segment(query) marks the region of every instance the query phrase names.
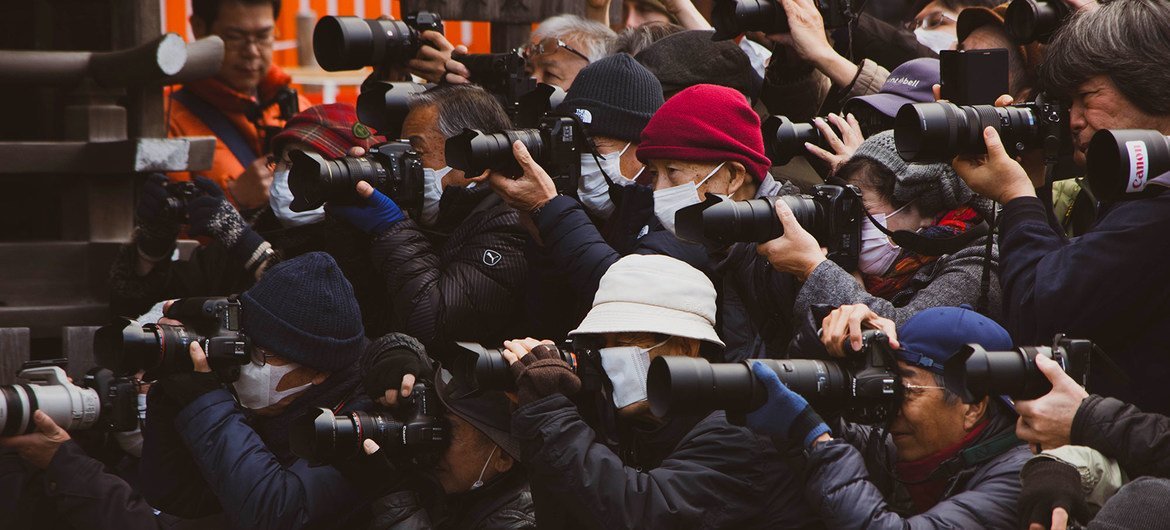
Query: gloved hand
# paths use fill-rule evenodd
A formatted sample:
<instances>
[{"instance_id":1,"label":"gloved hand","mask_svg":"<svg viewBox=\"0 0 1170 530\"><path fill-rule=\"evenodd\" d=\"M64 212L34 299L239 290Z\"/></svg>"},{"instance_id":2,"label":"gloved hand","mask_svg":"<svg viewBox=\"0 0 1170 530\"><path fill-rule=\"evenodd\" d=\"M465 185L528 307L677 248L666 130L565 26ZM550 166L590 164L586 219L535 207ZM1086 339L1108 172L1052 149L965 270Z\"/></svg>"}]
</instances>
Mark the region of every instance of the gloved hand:
<instances>
[{"instance_id":1,"label":"gloved hand","mask_svg":"<svg viewBox=\"0 0 1170 530\"><path fill-rule=\"evenodd\" d=\"M385 399L384 405L392 406L391 397L396 403L399 392L404 397L408 397L415 379L422 374L430 374L430 369L424 361L425 349L416 339L400 333L390 333L373 341L367 349L361 361L363 376L362 382L367 395L373 400ZM404 377L409 375L410 386L405 385Z\"/></svg>"},{"instance_id":2,"label":"gloved hand","mask_svg":"<svg viewBox=\"0 0 1170 530\"><path fill-rule=\"evenodd\" d=\"M750 367L754 375L764 386L767 392L767 400L764 405L746 415L747 425L751 430L760 434L768 435L781 440L799 440L805 448L811 448L812 442L821 435L830 432L829 428L803 397L787 388L772 369L759 362L753 362Z\"/></svg>"},{"instance_id":3,"label":"gloved hand","mask_svg":"<svg viewBox=\"0 0 1170 530\"><path fill-rule=\"evenodd\" d=\"M190 234L194 236L210 236L222 244L232 256L244 263L249 262L254 252L264 243L264 239L252 229L235 208L227 201L218 185L205 177L198 176L192 181L204 194L189 202L188 207Z\"/></svg>"},{"instance_id":4,"label":"gloved hand","mask_svg":"<svg viewBox=\"0 0 1170 530\"><path fill-rule=\"evenodd\" d=\"M1090 518L1089 511L1079 473L1075 467L1064 462L1050 458L1036 458L1025 464L1020 475L1022 487L1018 503L1021 526L1027 528L1033 524L1039 524L1046 528L1051 528L1053 511L1057 508L1063 508L1068 514L1071 521L1087 522Z\"/></svg>"},{"instance_id":5,"label":"gloved hand","mask_svg":"<svg viewBox=\"0 0 1170 530\"><path fill-rule=\"evenodd\" d=\"M394 201L379 191L369 188L370 194L366 196L361 188L370 186L364 182L359 185L359 194L365 195L365 199L359 199L363 204L356 206L339 205L331 203L326 203L326 212L343 220L369 234L376 235L383 232L406 218L405 214Z\"/></svg>"},{"instance_id":6,"label":"gloved hand","mask_svg":"<svg viewBox=\"0 0 1170 530\"><path fill-rule=\"evenodd\" d=\"M576 374L560 357L559 351L556 346L541 343L531 347L527 354L510 364L510 368L517 381L517 397L521 405L557 393L570 396L580 390L581 382ZM514 341L509 341L504 344L510 350L514 349Z\"/></svg>"},{"instance_id":7,"label":"gloved hand","mask_svg":"<svg viewBox=\"0 0 1170 530\"><path fill-rule=\"evenodd\" d=\"M169 179L164 175L156 173L148 176L141 189L141 193L136 206L135 214L137 222L137 230L135 238L138 249L146 256L155 260L165 259L172 253L180 230L179 220L168 214L167 205L170 195L165 186Z\"/></svg>"}]
</instances>

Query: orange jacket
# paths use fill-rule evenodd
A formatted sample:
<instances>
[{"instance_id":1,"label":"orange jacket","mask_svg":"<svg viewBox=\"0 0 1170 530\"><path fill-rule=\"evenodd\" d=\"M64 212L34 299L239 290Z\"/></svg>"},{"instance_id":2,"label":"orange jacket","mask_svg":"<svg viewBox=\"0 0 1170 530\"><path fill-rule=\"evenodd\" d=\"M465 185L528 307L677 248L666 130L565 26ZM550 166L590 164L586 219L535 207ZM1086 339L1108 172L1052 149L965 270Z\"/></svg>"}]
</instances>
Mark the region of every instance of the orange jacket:
<instances>
[{"instance_id":1,"label":"orange jacket","mask_svg":"<svg viewBox=\"0 0 1170 530\"><path fill-rule=\"evenodd\" d=\"M260 134L256 125L247 118L246 110L257 104L257 98L234 90L215 78L209 78L190 83L183 87L221 111L239 131L255 152L262 156ZM174 90L167 90L168 137L199 136L215 136L211 129L197 116L180 102L170 97ZM227 190L228 183L238 178L245 170L224 142L217 140L211 169L195 173L206 176L219 184L231 200L231 195ZM281 88L289 85L292 77L273 64L257 89L261 100L268 100ZM283 127L284 123L279 117L279 110L275 105L265 110L261 120L264 125ZM173 172L168 175L175 181L184 181L192 178L192 172ZM298 94L300 110L305 110L312 105L305 97Z\"/></svg>"}]
</instances>

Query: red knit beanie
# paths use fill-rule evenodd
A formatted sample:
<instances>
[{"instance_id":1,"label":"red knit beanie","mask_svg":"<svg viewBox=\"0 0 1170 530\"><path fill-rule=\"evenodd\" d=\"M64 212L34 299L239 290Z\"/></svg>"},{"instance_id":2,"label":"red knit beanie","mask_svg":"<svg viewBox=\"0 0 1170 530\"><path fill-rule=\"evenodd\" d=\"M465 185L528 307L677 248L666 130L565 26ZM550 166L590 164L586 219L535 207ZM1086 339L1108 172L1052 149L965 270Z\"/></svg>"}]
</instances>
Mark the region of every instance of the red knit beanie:
<instances>
[{"instance_id":1,"label":"red knit beanie","mask_svg":"<svg viewBox=\"0 0 1170 530\"><path fill-rule=\"evenodd\" d=\"M731 88L707 84L700 84L685 89L671 98L656 112L642 132L637 152L638 159L645 163L650 159L708 162L738 161L759 183L763 180L772 164L765 155L760 120L741 93Z\"/></svg>"}]
</instances>

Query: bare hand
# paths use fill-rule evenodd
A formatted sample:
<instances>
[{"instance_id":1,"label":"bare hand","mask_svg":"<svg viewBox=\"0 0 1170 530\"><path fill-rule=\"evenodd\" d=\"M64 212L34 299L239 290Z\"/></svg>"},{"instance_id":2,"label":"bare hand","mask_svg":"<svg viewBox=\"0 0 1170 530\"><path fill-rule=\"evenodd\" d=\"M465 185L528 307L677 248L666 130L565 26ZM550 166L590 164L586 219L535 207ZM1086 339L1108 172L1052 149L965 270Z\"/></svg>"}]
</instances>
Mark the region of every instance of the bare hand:
<instances>
[{"instance_id":1,"label":"bare hand","mask_svg":"<svg viewBox=\"0 0 1170 530\"><path fill-rule=\"evenodd\" d=\"M462 63L452 58L445 62L445 73L443 78L447 83L454 84L466 84L470 83L471 74L468 68ZM459 45L454 48L452 52L452 57L467 55L469 50L463 45Z\"/></svg>"},{"instance_id":2,"label":"bare hand","mask_svg":"<svg viewBox=\"0 0 1170 530\"><path fill-rule=\"evenodd\" d=\"M47 469L51 461L61 444L71 439L70 435L41 410L36 410L32 419L37 431L29 434L4 438L0 438L0 447L15 449L20 457L38 469Z\"/></svg>"},{"instance_id":3,"label":"bare hand","mask_svg":"<svg viewBox=\"0 0 1170 530\"><path fill-rule=\"evenodd\" d=\"M811 143L806 142L805 147L812 154L828 163L830 167L830 173L835 173L838 168L851 158L853 154L864 141L864 137L859 124L851 112L846 119L834 113L830 113L828 119L843 134L839 137L834 129L823 118L815 118L814 124L822 134L833 151L829 152Z\"/></svg>"},{"instance_id":4,"label":"bare hand","mask_svg":"<svg viewBox=\"0 0 1170 530\"><path fill-rule=\"evenodd\" d=\"M191 341L189 348L189 352L195 372L207 373L211 372L206 354L198 341Z\"/></svg>"},{"instance_id":5,"label":"bare hand","mask_svg":"<svg viewBox=\"0 0 1170 530\"><path fill-rule=\"evenodd\" d=\"M956 157L951 164L957 173L975 193L1004 205L1015 198L1028 196L1035 197L1035 190L1027 173L1020 163L1008 155L995 128L988 126L983 133L988 155L965 155Z\"/></svg>"},{"instance_id":6,"label":"bare hand","mask_svg":"<svg viewBox=\"0 0 1170 530\"><path fill-rule=\"evenodd\" d=\"M848 353L843 349L847 340L853 351L860 351L863 344L863 329L878 329L888 336L890 345L895 349L899 349L900 345L897 340L896 327L893 321L882 317L863 304L842 305L834 310L822 321L821 340L829 354L834 357L844 358Z\"/></svg>"},{"instance_id":7,"label":"bare hand","mask_svg":"<svg viewBox=\"0 0 1170 530\"><path fill-rule=\"evenodd\" d=\"M524 173L518 178L512 178L501 173L493 171L489 173L488 178L489 183L499 196L509 205L521 212L530 212L545 205L557 195L555 184L544 169L536 163L522 142L517 141L513 143L513 154Z\"/></svg>"},{"instance_id":8,"label":"bare hand","mask_svg":"<svg viewBox=\"0 0 1170 530\"><path fill-rule=\"evenodd\" d=\"M826 259L825 252L813 236L802 227L796 219L794 214L784 201L778 199L775 204L775 210L785 233L780 237L758 245L757 252L766 259L778 271L792 274L804 282L817 266Z\"/></svg>"},{"instance_id":9,"label":"bare hand","mask_svg":"<svg viewBox=\"0 0 1170 530\"><path fill-rule=\"evenodd\" d=\"M1069 516L1067 512L1064 508L1057 507L1053 509L1052 516L1052 522L1050 530L1067 530ZM1029 530L1048 530L1038 523L1033 523L1029 526Z\"/></svg>"},{"instance_id":10,"label":"bare hand","mask_svg":"<svg viewBox=\"0 0 1170 530\"><path fill-rule=\"evenodd\" d=\"M227 183L230 194L234 199L238 208L244 210L261 207L269 202L269 190L274 178L266 157L257 157L238 178Z\"/></svg>"},{"instance_id":11,"label":"bare hand","mask_svg":"<svg viewBox=\"0 0 1170 530\"><path fill-rule=\"evenodd\" d=\"M831 55L837 55L828 40L822 14L812 0L781 0L780 2L788 18L789 30L788 34L775 34L767 36L772 41L790 46L798 56L805 60L816 64Z\"/></svg>"},{"instance_id":12,"label":"bare hand","mask_svg":"<svg viewBox=\"0 0 1170 530\"><path fill-rule=\"evenodd\" d=\"M1044 448L1055 448L1070 444L1072 423L1078 409L1088 394L1077 382L1067 375L1058 363L1045 356L1036 356L1036 365L1052 384L1052 389L1048 394L1036 399L1015 402L1018 416L1016 433L1020 439Z\"/></svg>"},{"instance_id":13,"label":"bare hand","mask_svg":"<svg viewBox=\"0 0 1170 530\"><path fill-rule=\"evenodd\" d=\"M546 340L542 341L529 337L522 339L516 339L503 342L504 349L502 354L509 365L518 362L534 348L542 343L553 345L552 341Z\"/></svg>"},{"instance_id":14,"label":"bare hand","mask_svg":"<svg viewBox=\"0 0 1170 530\"><path fill-rule=\"evenodd\" d=\"M412 74L423 78L432 83L438 83L446 72L446 64L450 61L455 48L449 40L441 33L434 31L425 31L419 36L422 41L429 42L431 46L421 46L415 57L407 63Z\"/></svg>"}]
</instances>

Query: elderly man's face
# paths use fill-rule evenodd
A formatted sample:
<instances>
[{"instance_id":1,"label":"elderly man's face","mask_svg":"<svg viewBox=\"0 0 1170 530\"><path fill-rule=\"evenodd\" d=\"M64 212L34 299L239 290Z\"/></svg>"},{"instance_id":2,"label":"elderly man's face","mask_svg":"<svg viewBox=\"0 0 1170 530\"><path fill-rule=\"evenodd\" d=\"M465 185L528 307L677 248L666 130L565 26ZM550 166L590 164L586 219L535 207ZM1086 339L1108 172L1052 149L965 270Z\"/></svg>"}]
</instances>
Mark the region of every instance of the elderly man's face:
<instances>
[{"instance_id":1,"label":"elderly man's face","mask_svg":"<svg viewBox=\"0 0 1170 530\"><path fill-rule=\"evenodd\" d=\"M584 55L583 45L574 39L564 38L559 41L555 38L546 38L541 40L534 37L528 48L528 66L531 70L531 74L538 82L558 86L565 90L569 89L577 74L589 64L589 60Z\"/></svg>"},{"instance_id":2,"label":"elderly man's face","mask_svg":"<svg viewBox=\"0 0 1170 530\"><path fill-rule=\"evenodd\" d=\"M890 427L899 461L913 461L928 457L960 442L982 419L987 401L971 405L963 404L958 398L952 398L952 403L946 400L944 390L935 387L939 386L930 372L898 361L898 369L906 387L904 400L899 414Z\"/></svg>"},{"instance_id":3,"label":"elderly man's face","mask_svg":"<svg viewBox=\"0 0 1170 530\"><path fill-rule=\"evenodd\" d=\"M439 112L435 105L415 107L408 113L403 122L402 135L420 155L424 167L437 170L446 167L445 150L446 137L441 132L439 126ZM464 178L464 171L453 169L443 177L443 186L464 186L469 182Z\"/></svg>"},{"instance_id":4,"label":"elderly man's face","mask_svg":"<svg viewBox=\"0 0 1170 530\"><path fill-rule=\"evenodd\" d=\"M1145 113L1133 104L1117 87L1109 77L1101 75L1089 79L1081 85L1072 97L1072 104L1070 112L1070 124L1076 149L1074 156L1076 163L1083 167L1085 163L1085 153L1092 136L1098 131L1104 129L1147 129L1158 130L1165 134L1170 134L1170 116L1154 116Z\"/></svg>"},{"instance_id":5,"label":"elderly man's face","mask_svg":"<svg viewBox=\"0 0 1170 530\"><path fill-rule=\"evenodd\" d=\"M456 415L447 413L446 417L451 427L451 442L435 466L435 475L444 491L449 494L468 492L477 480L488 481L511 467L512 459L489 438L469 423Z\"/></svg>"}]
</instances>

